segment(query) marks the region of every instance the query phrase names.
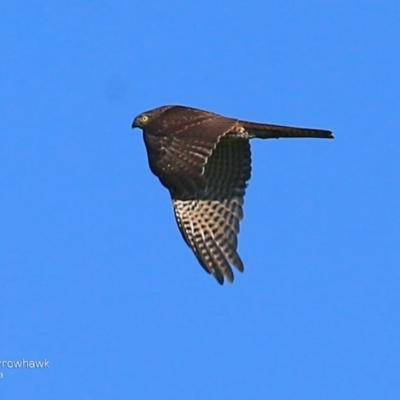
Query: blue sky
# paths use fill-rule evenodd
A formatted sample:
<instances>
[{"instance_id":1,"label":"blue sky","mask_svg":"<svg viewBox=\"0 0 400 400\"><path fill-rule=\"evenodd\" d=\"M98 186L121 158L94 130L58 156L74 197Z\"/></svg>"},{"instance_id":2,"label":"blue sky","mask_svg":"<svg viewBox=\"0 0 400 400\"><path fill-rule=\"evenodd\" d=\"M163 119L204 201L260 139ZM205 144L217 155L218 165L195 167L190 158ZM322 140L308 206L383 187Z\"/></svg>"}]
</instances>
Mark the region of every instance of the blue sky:
<instances>
[{"instance_id":1,"label":"blue sky","mask_svg":"<svg viewBox=\"0 0 400 400\"><path fill-rule=\"evenodd\" d=\"M399 246L400 46L399 3L395 1L200 1L91 1L25 2L17 0L0 4L1 85L0 196L1 201L0 256L0 361L48 360L50 368L30 370L1 367L0 392L6 399L330 399L398 399L400 395L400 277ZM149 170L140 131L130 129L134 115L163 104L184 104L247 120L334 130L336 140L288 140L252 141L253 174L247 194L239 247L246 269L244 274L237 273L234 285L219 286L199 265L177 231L168 194Z\"/></svg>"}]
</instances>

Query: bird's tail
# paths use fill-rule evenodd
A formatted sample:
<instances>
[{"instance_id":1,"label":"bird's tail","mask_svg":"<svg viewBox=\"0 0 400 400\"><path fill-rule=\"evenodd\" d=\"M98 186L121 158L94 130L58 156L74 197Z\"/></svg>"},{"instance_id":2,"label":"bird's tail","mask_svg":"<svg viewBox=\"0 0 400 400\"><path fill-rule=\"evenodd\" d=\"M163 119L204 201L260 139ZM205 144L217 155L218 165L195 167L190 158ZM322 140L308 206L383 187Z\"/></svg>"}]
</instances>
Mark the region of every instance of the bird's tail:
<instances>
[{"instance_id":1,"label":"bird's tail","mask_svg":"<svg viewBox=\"0 0 400 400\"><path fill-rule=\"evenodd\" d=\"M246 131L250 134L250 137L263 138L263 139L274 138L324 138L333 139L334 137L331 131L326 130L291 127L267 124L262 124L244 121L240 121L240 125L244 127Z\"/></svg>"}]
</instances>

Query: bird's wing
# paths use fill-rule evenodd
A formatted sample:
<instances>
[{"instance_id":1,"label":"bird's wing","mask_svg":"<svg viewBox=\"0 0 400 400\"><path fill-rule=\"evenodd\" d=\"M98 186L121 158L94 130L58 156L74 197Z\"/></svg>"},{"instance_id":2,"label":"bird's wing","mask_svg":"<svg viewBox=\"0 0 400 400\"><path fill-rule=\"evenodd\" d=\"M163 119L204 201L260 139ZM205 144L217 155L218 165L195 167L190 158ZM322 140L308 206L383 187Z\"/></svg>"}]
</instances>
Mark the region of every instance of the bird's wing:
<instances>
[{"instance_id":1,"label":"bird's wing","mask_svg":"<svg viewBox=\"0 0 400 400\"><path fill-rule=\"evenodd\" d=\"M168 116L168 123L164 125L158 124L157 121L146 129L144 133L144 140L146 145L150 167L152 171L160 180L162 184L174 194L196 195L205 190L206 185L204 172L206 163L222 137L233 128L236 121L215 114L199 111L194 114L190 111L189 117L185 118L185 109L173 107L167 111L174 114Z\"/></svg>"},{"instance_id":2,"label":"bird's wing","mask_svg":"<svg viewBox=\"0 0 400 400\"><path fill-rule=\"evenodd\" d=\"M156 159L152 154L150 149L148 151L149 161L152 172L158 177L163 185L173 193L181 194L194 195L204 191L206 184L205 182L204 171L207 160L210 156L218 143L218 138L187 140L181 137L170 136L161 139L162 155Z\"/></svg>"},{"instance_id":3,"label":"bird's wing","mask_svg":"<svg viewBox=\"0 0 400 400\"><path fill-rule=\"evenodd\" d=\"M240 228L239 223L243 216L242 209L247 182L250 178L251 170L251 156L249 140L224 136L220 141L209 158L205 167L204 174L206 185L205 191L199 197L172 196L173 205L177 223L184 239L188 245L193 251L203 268L214 276L221 285L225 278L232 283L233 279L232 264L240 271L244 270L243 264L237 252L237 238Z\"/></svg>"}]
</instances>

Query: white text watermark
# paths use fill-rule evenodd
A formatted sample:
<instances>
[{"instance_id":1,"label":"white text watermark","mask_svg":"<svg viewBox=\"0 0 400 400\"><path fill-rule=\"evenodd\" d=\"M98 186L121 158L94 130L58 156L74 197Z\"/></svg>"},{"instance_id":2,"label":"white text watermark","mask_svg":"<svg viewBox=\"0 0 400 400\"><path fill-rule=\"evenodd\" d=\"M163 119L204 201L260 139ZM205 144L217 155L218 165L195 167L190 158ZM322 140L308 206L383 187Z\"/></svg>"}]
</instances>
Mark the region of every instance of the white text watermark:
<instances>
[{"instance_id":1,"label":"white text watermark","mask_svg":"<svg viewBox=\"0 0 400 400\"><path fill-rule=\"evenodd\" d=\"M50 368L50 364L48 360L46 358L42 360L28 360L24 359L16 360L0 360L0 368L7 369L46 369ZM3 378L3 372L0 371L0 379Z\"/></svg>"}]
</instances>

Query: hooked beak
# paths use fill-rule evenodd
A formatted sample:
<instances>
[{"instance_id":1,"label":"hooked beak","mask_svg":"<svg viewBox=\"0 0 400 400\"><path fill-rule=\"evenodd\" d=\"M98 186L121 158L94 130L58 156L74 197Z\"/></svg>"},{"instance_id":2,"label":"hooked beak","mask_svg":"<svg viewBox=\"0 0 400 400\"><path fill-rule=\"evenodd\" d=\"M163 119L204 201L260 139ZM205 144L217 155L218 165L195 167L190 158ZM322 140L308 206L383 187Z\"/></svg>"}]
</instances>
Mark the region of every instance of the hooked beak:
<instances>
[{"instance_id":1,"label":"hooked beak","mask_svg":"<svg viewBox=\"0 0 400 400\"><path fill-rule=\"evenodd\" d=\"M138 128L139 127L137 119L137 117L133 120L132 125L133 130L134 128Z\"/></svg>"}]
</instances>

